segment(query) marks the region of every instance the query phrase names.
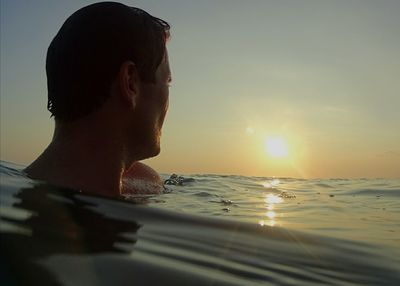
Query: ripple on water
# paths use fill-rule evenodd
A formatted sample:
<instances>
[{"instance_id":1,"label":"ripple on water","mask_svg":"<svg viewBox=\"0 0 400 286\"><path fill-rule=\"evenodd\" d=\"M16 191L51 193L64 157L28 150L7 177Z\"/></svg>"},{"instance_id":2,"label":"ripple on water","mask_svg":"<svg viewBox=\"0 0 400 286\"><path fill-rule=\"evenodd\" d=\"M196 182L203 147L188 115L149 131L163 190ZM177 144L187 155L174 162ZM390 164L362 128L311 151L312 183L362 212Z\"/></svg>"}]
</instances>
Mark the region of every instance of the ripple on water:
<instances>
[{"instance_id":1,"label":"ripple on water","mask_svg":"<svg viewBox=\"0 0 400 286\"><path fill-rule=\"evenodd\" d=\"M398 245L400 202L382 194L355 197L345 195L347 191L367 190L368 180L361 189L358 181L346 180L346 187L328 190L312 181L282 180L279 188L269 192L256 187L241 188L238 180L255 181L252 177L216 177L205 183L197 181L187 186L172 186L173 192L150 198L151 207L56 189L43 183L31 184L9 184L1 177L1 253L6 255L6 262L15 263L16 273L31 284L51 285L42 280L54 276L35 275L37 270L54 275L57 285L121 285L128 283L142 285L156 285L161 281L166 285L346 285L397 285L400 280L400 263ZM297 195L296 199L278 197L280 193L289 191ZM333 199L329 198L329 194L338 195ZM5 221L9 224L6 228L2 227ZM24 233L25 229L32 232ZM13 178L11 174L5 176Z\"/></svg>"},{"instance_id":2,"label":"ripple on water","mask_svg":"<svg viewBox=\"0 0 400 286\"><path fill-rule=\"evenodd\" d=\"M197 192L193 194L194 196L201 197L218 197L218 195L214 194L204 191L200 192Z\"/></svg>"}]
</instances>

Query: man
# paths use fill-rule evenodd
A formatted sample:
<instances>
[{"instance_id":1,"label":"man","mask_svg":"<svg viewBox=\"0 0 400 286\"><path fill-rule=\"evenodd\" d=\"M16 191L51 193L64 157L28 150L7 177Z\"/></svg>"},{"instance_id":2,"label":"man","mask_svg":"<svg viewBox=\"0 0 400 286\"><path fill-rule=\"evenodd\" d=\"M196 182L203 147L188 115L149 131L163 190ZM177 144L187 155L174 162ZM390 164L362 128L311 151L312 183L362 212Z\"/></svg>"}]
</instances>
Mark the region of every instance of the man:
<instances>
[{"instance_id":1,"label":"man","mask_svg":"<svg viewBox=\"0 0 400 286\"><path fill-rule=\"evenodd\" d=\"M162 191L162 182L158 174L152 169L138 161L159 155L161 130L168 107L168 90L171 79L166 44L169 34L169 25L164 21L154 17L139 9L112 2L104 2L87 6L72 14L65 22L51 43L48 49L46 63L48 90L48 108L55 120L55 128L52 141L45 150L25 171L29 177L43 180L56 185L80 190L84 192L108 196L118 196L123 192L147 192L156 193Z\"/></svg>"}]
</instances>

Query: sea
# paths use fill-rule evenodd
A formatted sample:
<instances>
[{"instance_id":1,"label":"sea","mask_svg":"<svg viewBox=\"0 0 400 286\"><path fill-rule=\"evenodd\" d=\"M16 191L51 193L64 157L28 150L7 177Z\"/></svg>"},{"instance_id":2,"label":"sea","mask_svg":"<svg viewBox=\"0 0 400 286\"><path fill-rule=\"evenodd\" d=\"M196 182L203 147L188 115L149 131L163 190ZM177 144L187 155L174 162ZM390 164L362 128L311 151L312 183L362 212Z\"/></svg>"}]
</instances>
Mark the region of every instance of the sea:
<instances>
[{"instance_id":1,"label":"sea","mask_svg":"<svg viewBox=\"0 0 400 286\"><path fill-rule=\"evenodd\" d=\"M0 165L0 250L0 285L243 285L400 285L400 179L341 179L306 179L204 174L163 174L166 189L162 195L138 195L126 193L119 199L111 199L49 185L45 182L28 179L22 172L22 166L2 161Z\"/></svg>"}]
</instances>

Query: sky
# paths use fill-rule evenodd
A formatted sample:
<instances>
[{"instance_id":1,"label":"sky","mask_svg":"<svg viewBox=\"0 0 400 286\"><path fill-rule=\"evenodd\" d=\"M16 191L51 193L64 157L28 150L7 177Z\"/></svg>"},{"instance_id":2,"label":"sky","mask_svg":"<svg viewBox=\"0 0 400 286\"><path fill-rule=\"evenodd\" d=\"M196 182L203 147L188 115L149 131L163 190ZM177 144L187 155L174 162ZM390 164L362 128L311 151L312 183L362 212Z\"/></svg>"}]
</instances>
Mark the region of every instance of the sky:
<instances>
[{"instance_id":1,"label":"sky","mask_svg":"<svg viewBox=\"0 0 400 286\"><path fill-rule=\"evenodd\" d=\"M323 178L400 178L400 1L392 0L278 0L213 0L144 0L120 2L141 8L170 23L172 36L168 46L173 81L170 91L169 111L163 130L161 152L159 156L145 161L161 173L196 174L229 174L270 177ZM0 154L1 160L27 165L39 155L51 140L54 124L46 108L47 100L45 61L47 47L67 17L79 8L98 1L38 0L34 1L0 0L1 6L0 62L1 66L0 81Z\"/></svg>"}]
</instances>

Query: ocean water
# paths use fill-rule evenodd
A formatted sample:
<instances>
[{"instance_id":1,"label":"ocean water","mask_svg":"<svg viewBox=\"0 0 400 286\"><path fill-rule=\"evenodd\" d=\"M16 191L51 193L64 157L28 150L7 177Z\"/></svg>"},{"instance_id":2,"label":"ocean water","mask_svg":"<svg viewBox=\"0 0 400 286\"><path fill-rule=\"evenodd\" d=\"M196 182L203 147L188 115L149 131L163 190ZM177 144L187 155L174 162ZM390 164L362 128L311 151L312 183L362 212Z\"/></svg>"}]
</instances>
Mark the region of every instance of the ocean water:
<instances>
[{"instance_id":1,"label":"ocean water","mask_svg":"<svg viewBox=\"0 0 400 286\"><path fill-rule=\"evenodd\" d=\"M47 185L43 182L30 180L21 174L19 166L3 162L0 167L1 183L0 210L1 285L251 285L400 285L400 180L374 179L347 180L343 179L319 180L306 180L287 178L224 176L200 174L188 176L179 185L167 184L165 194L154 196L137 196L127 193L119 200L113 200ZM166 180L171 174L164 174Z\"/></svg>"},{"instance_id":2,"label":"ocean water","mask_svg":"<svg viewBox=\"0 0 400 286\"><path fill-rule=\"evenodd\" d=\"M198 214L210 217L220 217L242 222L283 228L333 237L400 247L400 179L318 179L310 180L287 178L202 175L191 175L193 181L185 183L181 186L177 185L167 185L167 190L165 194L149 199L149 205L191 214ZM163 176L168 179L168 174Z\"/></svg>"}]
</instances>

